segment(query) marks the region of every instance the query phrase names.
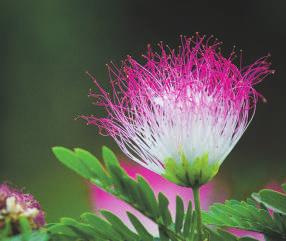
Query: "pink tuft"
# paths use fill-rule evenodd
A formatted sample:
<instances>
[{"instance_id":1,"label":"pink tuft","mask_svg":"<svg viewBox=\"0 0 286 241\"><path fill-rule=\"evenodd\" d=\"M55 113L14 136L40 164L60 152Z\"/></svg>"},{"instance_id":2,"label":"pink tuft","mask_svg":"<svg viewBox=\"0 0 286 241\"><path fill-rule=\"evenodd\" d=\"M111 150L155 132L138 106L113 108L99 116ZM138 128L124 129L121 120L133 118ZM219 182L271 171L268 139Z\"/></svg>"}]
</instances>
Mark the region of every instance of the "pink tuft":
<instances>
[{"instance_id":1,"label":"pink tuft","mask_svg":"<svg viewBox=\"0 0 286 241\"><path fill-rule=\"evenodd\" d=\"M95 97L97 106L103 106L107 112L107 117L101 118L97 116L83 116L87 123L98 126L101 132L113 137L124 153L142 165L160 174L164 171L164 160L169 157L179 160L178 148L183 150L190 161L208 152L209 162L222 162L232 149L245 131L255 111L257 100L260 95L253 87L271 73L270 64L265 56L247 67L237 67L234 63L235 54L233 51L228 58L223 57L220 51L221 43L211 37L207 38L197 35L193 38L181 37L181 46L176 50L170 48L162 43L159 44L160 52L154 52L149 45L147 54L143 56L145 63L141 65L129 55L120 68L112 64L108 67L112 91L111 94L104 90L96 79L92 77L100 93L91 93L90 95Z\"/></svg>"},{"instance_id":2,"label":"pink tuft","mask_svg":"<svg viewBox=\"0 0 286 241\"><path fill-rule=\"evenodd\" d=\"M31 194L27 194L20 191L11 187L4 183L5 184L0 184L0 211L6 208L6 202L7 198L11 197L15 197L16 201L23 209L25 211L28 209L34 208L38 210L38 212L37 216L33 218L33 221L37 228L41 227L41 226L45 225L45 214L43 210L41 208L40 204Z\"/></svg>"}]
</instances>

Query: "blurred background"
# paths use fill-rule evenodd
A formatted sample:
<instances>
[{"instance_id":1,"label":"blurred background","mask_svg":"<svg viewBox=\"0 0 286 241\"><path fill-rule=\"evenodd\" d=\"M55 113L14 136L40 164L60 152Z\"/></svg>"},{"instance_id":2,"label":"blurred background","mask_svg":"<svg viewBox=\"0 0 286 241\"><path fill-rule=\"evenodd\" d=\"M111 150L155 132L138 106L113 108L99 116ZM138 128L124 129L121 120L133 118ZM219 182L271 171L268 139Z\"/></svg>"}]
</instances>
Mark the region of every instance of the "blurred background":
<instances>
[{"instance_id":1,"label":"blurred background","mask_svg":"<svg viewBox=\"0 0 286 241\"><path fill-rule=\"evenodd\" d=\"M219 174L215 179L215 183L221 183L216 190L222 193L227 192L228 197L243 199L252 192L270 183L281 183L286 177L285 145L286 127L285 99L286 77L285 59L286 53L286 2L282 0L270 1L266 0L254 1L162 1L74 0L24 1L0 0L0 70L1 82L0 95L1 117L0 121L1 141L0 182L7 181L34 194L47 212L47 221L55 221L61 216L76 217L92 207L88 185L76 175L57 162L50 149L56 145L85 148L99 156L103 144L111 147L120 154L111 138L99 136L97 128L85 125L83 121L74 119L80 114L95 114L95 108L87 95L90 88L94 88L92 82L85 73L86 69L93 74L106 86L108 82L105 64L111 60L117 63L128 54L135 56L144 52L148 43L155 44L162 40L174 48L179 44L179 34L192 35L197 31L208 34L213 34L224 42L223 52L229 53L234 45L244 50L244 64L250 64L258 58L270 53L276 74L266 80L257 87L269 101L265 104L259 103L255 118L240 142L224 163Z\"/></svg>"}]
</instances>

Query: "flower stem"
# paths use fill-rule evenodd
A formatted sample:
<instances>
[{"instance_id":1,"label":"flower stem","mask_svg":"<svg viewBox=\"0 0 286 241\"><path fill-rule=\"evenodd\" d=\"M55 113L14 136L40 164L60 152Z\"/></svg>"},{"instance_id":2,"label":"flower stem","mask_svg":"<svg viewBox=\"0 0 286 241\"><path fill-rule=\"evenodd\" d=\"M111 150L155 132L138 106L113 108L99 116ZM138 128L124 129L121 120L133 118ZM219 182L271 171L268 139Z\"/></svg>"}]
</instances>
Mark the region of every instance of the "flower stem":
<instances>
[{"instance_id":1,"label":"flower stem","mask_svg":"<svg viewBox=\"0 0 286 241\"><path fill-rule=\"evenodd\" d=\"M193 187L193 192L195 207L196 216L197 220L197 225L198 239L199 241L203 241L202 228L202 219L201 215L200 200L200 192L199 187L195 187L194 189Z\"/></svg>"}]
</instances>

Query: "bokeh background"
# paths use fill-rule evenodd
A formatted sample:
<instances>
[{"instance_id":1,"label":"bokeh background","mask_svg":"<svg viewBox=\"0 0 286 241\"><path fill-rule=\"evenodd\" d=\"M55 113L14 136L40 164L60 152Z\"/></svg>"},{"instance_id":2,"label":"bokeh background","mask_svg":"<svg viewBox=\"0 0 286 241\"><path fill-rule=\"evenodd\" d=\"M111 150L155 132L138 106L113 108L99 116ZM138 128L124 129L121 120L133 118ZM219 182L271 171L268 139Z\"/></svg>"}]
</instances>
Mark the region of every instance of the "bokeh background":
<instances>
[{"instance_id":1,"label":"bokeh background","mask_svg":"<svg viewBox=\"0 0 286 241\"><path fill-rule=\"evenodd\" d=\"M216 180L227 186L229 196L241 199L269 183L281 183L286 177L285 145L286 127L285 99L286 77L285 59L286 53L286 2L282 0L270 1L266 0L240 1L165 1L73 0L42 0L28 1L0 0L0 74L1 78L0 97L1 116L0 120L1 140L0 182L7 181L34 194L47 212L47 221L55 221L61 216L77 217L82 212L91 209L90 196L85 182L58 163L51 152L51 147L57 145L86 148L99 156L102 144L110 146L120 154L111 138L99 136L95 127L85 125L83 121L75 119L79 114L94 114L96 110L87 94L93 86L92 82L85 73L86 69L92 73L106 86L108 82L105 64L111 60L118 62L128 54L138 56L145 51L147 43L155 44L161 40L174 47L179 44L179 34L192 35L197 31L208 34L213 34L224 42L223 52L229 53L234 45L244 50L244 63L249 64L257 58L270 53L276 74L260 84L258 88L268 100L267 104L260 103L255 118L244 136L225 162ZM225 192L220 187L219 192Z\"/></svg>"}]
</instances>

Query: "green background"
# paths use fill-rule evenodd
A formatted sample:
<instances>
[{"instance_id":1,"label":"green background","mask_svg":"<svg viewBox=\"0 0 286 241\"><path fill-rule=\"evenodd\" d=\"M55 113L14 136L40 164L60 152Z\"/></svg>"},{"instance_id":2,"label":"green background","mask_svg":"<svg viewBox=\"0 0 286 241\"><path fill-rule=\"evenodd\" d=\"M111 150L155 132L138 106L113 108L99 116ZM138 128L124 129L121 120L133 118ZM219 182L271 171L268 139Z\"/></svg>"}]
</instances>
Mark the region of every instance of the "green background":
<instances>
[{"instance_id":1,"label":"green background","mask_svg":"<svg viewBox=\"0 0 286 241\"><path fill-rule=\"evenodd\" d=\"M47 212L48 221L54 221L65 215L75 217L90 208L87 186L81 179L59 164L51 154L51 147L57 145L86 148L98 155L103 144L110 146L119 152L111 138L99 136L95 127L85 125L83 121L74 119L80 114L90 114L96 111L87 95L89 89L94 87L92 82L85 73L86 69L93 74L107 87L107 76L105 64L111 60L118 62L128 54L138 56L145 51L147 43L155 44L161 40L174 47L179 44L179 34L193 35L196 31L208 34L213 34L224 42L224 51L229 53L235 44L244 51L244 63L248 64L270 52L276 74L263 82L258 88L268 100L267 104L259 104L255 118L240 142L224 163L218 177L231 187L233 197L240 198L272 181L282 182L285 177L286 164L285 157L286 116L285 111L285 77L286 29L285 1L189 1L142 1L64 0L6 1L0 0L0 70L1 82L0 97L1 117L0 121L1 135L1 150L0 181L7 181L34 194Z\"/></svg>"}]
</instances>

